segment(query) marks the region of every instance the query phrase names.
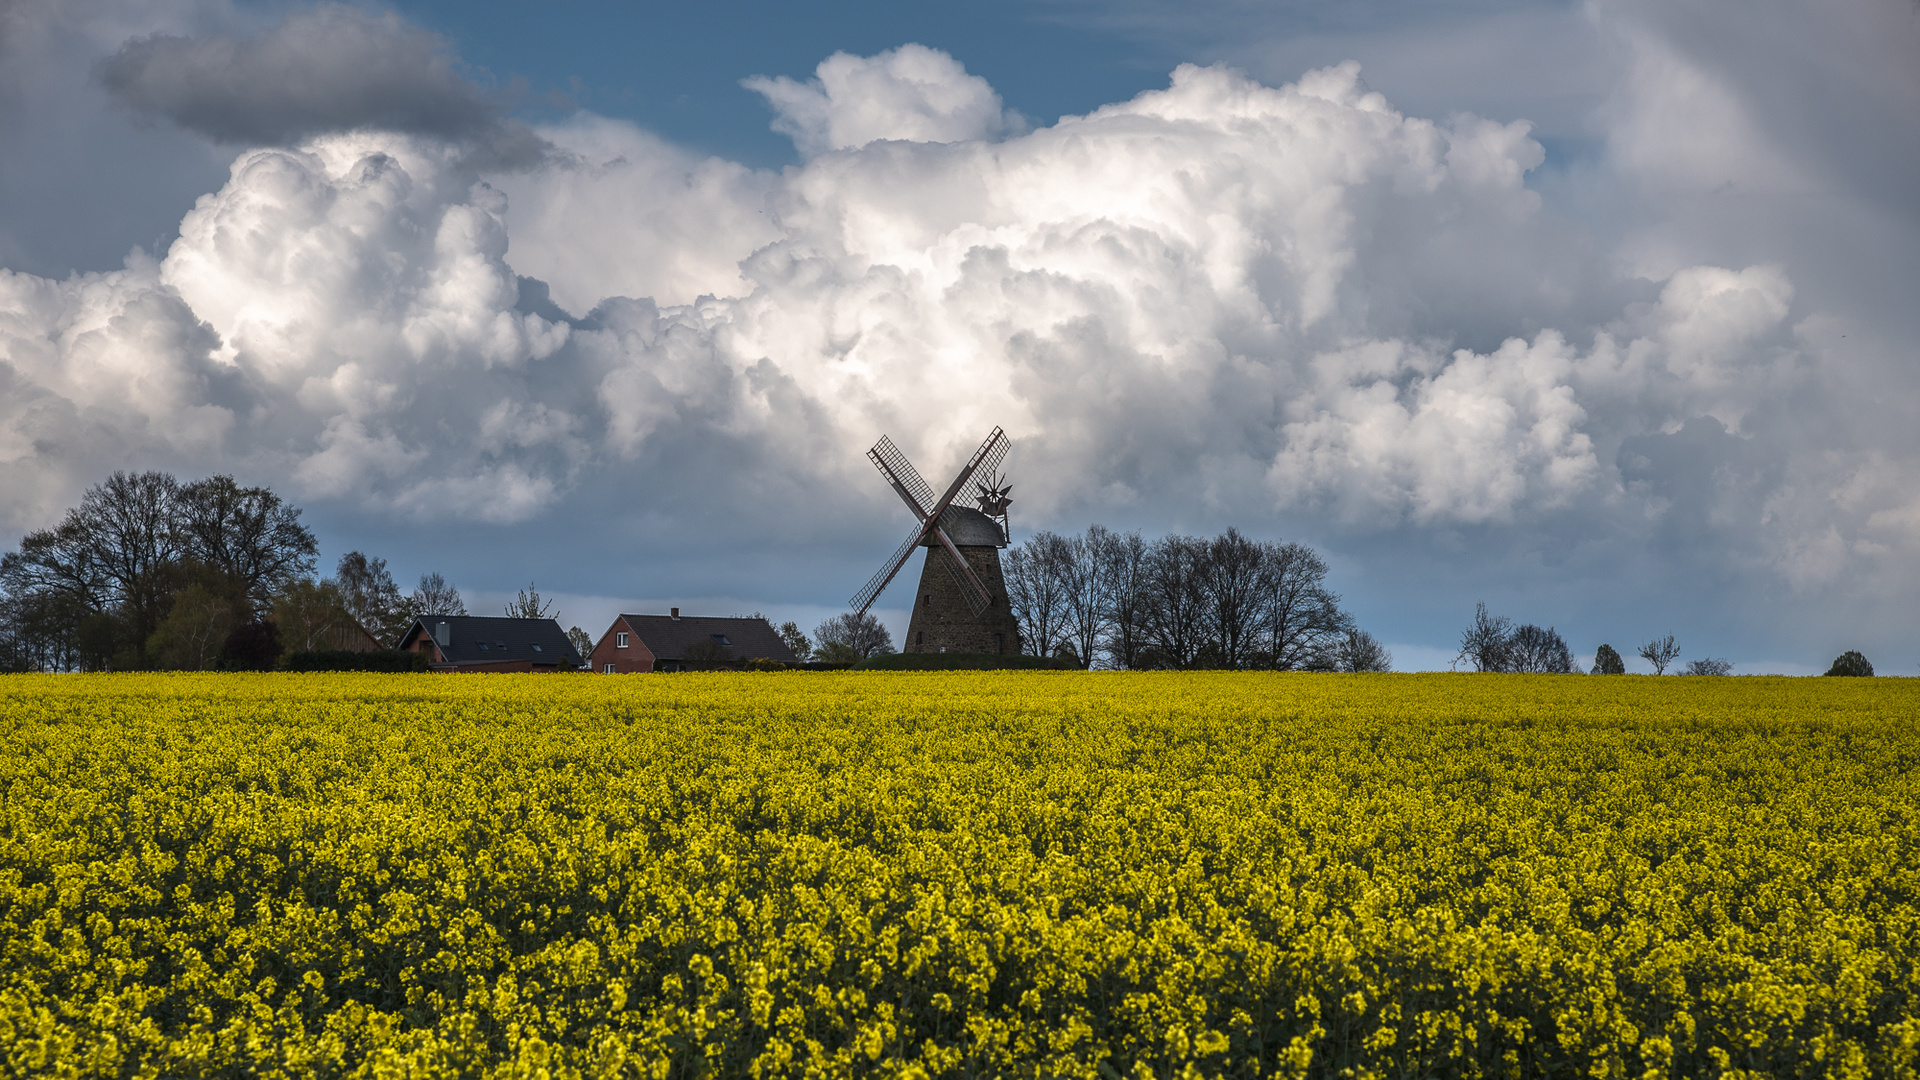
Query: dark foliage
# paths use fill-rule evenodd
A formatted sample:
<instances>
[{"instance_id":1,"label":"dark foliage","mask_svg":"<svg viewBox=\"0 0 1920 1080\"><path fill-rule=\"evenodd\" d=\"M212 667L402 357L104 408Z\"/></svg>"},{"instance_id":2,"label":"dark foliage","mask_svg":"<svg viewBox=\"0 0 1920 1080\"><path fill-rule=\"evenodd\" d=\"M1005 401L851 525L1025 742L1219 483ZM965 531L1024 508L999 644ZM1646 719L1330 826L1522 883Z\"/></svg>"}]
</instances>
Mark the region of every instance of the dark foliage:
<instances>
[{"instance_id":1,"label":"dark foliage","mask_svg":"<svg viewBox=\"0 0 1920 1080\"><path fill-rule=\"evenodd\" d=\"M371 672L394 673L425 672L429 670L429 656L425 653L391 649L359 652L347 650L324 650L302 651L288 654L281 666L282 670L293 672Z\"/></svg>"},{"instance_id":2,"label":"dark foliage","mask_svg":"<svg viewBox=\"0 0 1920 1080\"><path fill-rule=\"evenodd\" d=\"M1849 650L1837 657L1825 675L1832 676L1872 677L1875 672L1870 662L1859 651Z\"/></svg>"},{"instance_id":3,"label":"dark foliage","mask_svg":"<svg viewBox=\"0 0 1920 1080\"><path fill-rule=\"evenodd\" d=\"M283 652L274 624L268 620L255 620L236 627L228 636L222 651L222 666L229 670L250 671L271 671Z\"/></svg>"},{"instance_id":4,"label":"dark foliage","mask_svg":"<svg viewBox=\"0 0 1920 1080\"><path fill-rule=\"evenodd\" d=\"M1709 658L1689 661L1682 673L1686 675L1703 676L1725 676L1731 674L1733 665L1730 661L1722 658Z\"/></svg>"},{"instance_id":5,"label":"dark foliage","mask_svg":"<svg viewBox=\"0 0 1920 1080\"><path fill-rule=\"evenodd\" d=\"M1015 669L1020 670L1076 670L1081 666L1072 659L1015 654L925 653L896 653L871 657L854 666L857 671L918 671Z\"/></svg>"},{"instance_id":6,"label":"dark foliage","mask_svg":"<svg viewBox=\"0 0 1920 1080\"><path fill-rule=\"evenodd\" d=\"M1602 643L1596 651L1592 673L1598 675L1617 675L1626 673L1623 658L1611 645Z\"/></svg>"}]
</instances>

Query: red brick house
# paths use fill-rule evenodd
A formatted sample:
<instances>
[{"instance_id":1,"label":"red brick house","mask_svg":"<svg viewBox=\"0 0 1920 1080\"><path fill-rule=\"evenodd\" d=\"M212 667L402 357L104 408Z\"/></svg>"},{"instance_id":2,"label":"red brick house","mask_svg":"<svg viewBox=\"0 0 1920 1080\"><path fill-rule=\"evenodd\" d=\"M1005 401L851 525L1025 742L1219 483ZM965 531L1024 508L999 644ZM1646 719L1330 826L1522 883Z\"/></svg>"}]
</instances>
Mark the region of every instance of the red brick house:
<instances>
[{"instance_id":1,"label":"red brick house","mask_svg":"<svg viewBox=\"0 0 1920 1080\"><path fill-rule=\"evenodd\" d=\"M396 646L402 650L428 653L430 670L444 672L552 672L580 667L581 660L568 637L555 620L442 615L416 620Z\"/></svg>"},{"instance_id":2,"label":"red brick house","mask_svg":"<svg viewBox=\"0 0 1920 1080\"><path fill-rule=\"evenodd\" d=\"M684 670L690 647L720 658L735 660L767 659L795 664L799 660L764 618L681 616L677 607L667 615L620 614L601 637L588 658L591 671L609 674Z\"/></svg>"}]
</instances>

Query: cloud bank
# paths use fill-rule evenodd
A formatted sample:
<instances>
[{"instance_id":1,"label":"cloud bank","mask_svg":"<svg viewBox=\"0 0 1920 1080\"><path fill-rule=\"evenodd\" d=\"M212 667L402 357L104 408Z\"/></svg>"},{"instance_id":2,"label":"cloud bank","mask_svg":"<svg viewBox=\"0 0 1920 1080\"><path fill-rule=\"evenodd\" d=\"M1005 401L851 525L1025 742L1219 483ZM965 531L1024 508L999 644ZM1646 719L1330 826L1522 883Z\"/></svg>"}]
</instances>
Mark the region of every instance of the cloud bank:
<instances>
[{"instance_id":1,"label":"cloud bank","mask_svg":"<svg viewBox=\"0 0 1920 1080\"><path fill-rule=\"evenodd\" d=\"M495 149L523 157L536 152L538 144L523 127L502 120L502 96L486 91L460 70L445 42L438 35L405 23L396 15L337 4L323 4L311 10L289 12L279 24L256 36L228 34L193 36L157 34L129 42L98 65L97 77L112 98L138 115L169 122L222 143L289 145L327 132L370 129L500 145Z\"/></svg>"},{"instance_id":2,"label":"cloud bank","mask_svg":"<svg viewBox=\"0 0 1920 1080\"><path fill-rule=\"evenodd\" d=\"M133 462L244 470L309 500L346 502L402 522L592 522L614 512L732 538L715 550L741 556L769 523L836 539L892 519L858 452L885 431L936 471L999 423L1018 439L1023 521L1072 529L1091 519L1173 528L1227 520L1310 523L1323 536L1498 536L1505 551L1608 544L1584 572L1617 573L1657 548L1712 550L1721 575L1806 597L1872 572L1882 596L1912 596L1920 523L1912 444L1838 432L1859 390L1835 376L1837 333L1784 266L1765 260L1628 268L1592 252L1525 182L1544 157L1525 122L1405 116L1344 63L1273 88L1225 67L1181 66L1165 88L1027 132L952 57L918 46L823 62L812 81L752 79L807 160L778 175L691 157L626 124L586 116L539 132L555 150L537 169L493 172L461 150L465 98L384 129L347 99L327 121L294 91L248 115L199 107L187 57L213 48L229 82L305 40L293 19L253 44L137 44L117 57L135 94L179 121L271 143L311 125L353 127L239 154L223 187L199 200L164 257L59 281L0 270L0 481L9 531L41 526L101 472Z\"/></svg>"}]
</instances>

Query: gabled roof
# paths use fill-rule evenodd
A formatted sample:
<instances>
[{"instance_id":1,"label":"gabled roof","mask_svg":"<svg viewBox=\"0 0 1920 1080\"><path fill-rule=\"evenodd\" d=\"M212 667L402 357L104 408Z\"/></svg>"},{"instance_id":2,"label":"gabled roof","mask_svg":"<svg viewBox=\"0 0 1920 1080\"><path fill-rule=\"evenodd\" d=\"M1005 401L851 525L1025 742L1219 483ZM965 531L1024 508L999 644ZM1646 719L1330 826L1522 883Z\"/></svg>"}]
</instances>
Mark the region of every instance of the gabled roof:
<instances>
[{"instance_id":1,"label":"gabled roof","mask_svg":"<svg viewBox=\"0 0 1920 1080\"><path fill-rule=\"evenodd\" d=\"M755 618L622 614L618 617L625 622L657 660L676 661L685 659L687 648L695 643L712 642L721 646L732 659L765 659L794 663L799 660L764 618Z\"/></svg>"},{"instance_id":2,"label":"gabled roof","mask_svg":"<svg viewBox=\"0 0 1920 1080\"><path fill-rule=\"evenodd\" d=\"M571 641L554 619L430 615L418 619L402 640L403 647L422 634L432 637L449 663L458 664L528 661L536 665L583 664ZM441 626L446 626L446 640L442 640Z\"/></svg>"}]
</instances>

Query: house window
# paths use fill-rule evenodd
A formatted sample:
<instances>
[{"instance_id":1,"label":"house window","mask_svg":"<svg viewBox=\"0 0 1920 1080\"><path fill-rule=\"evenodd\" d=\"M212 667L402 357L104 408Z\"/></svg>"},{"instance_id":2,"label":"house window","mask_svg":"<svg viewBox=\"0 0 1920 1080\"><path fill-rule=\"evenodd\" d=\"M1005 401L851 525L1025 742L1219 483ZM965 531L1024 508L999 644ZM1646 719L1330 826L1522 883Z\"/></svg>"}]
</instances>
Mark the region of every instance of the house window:
<instances>
[{"instance_id":1,"label":"house window","mask_svg":"<svg viewBox=\"0 0 1920 1080\"><path fill-rule=\"evenodd\" d=\"M1004 653L1004 633L994 633L995 650L996 654Z\"/></svg>"},{"instance_id":2,"label":"house window","mask_svg":"<svg viewBox=\"0 0 1920 1080\"><path fill-rule=\"evenodd\" d=\"M617 632L615 636L616 638L616 648L624 648L628 647L628 632Z\"/></svg>"},{"instance_id":3,"label":"house window","mask_svg":"<svg viewBox=\"0 0 1920 1080\"><path fill-rule=\"evenodd\" d=\"M489 647L484 641L478 643L481 651L488 651Z\"/></svg>"},{"instance_id":4,"label":"house window","mask_svg":"<svg viewBox=\"0 0 1920 1080\"><path fill-rule=\"evenodd\" d=\"M731 645L730 640L723 634L711 634L710 637L719 644L724 645Z\"/></svg>"},{"instance_id":5,"label":"house window","mask_svg":"<svg viewBox=\"0 0 1920 1080\"><path fill-rule=\"evenodd\" d=\"M932 598L930 594L923 595L923 604L930 605Z\"/></svg>"},{"instance_id":6,"label":"house window","mask_svg":"<svg viewBox=\"0 0 1920 1080\"><path fill-rule=\"evenodd\" d=\"M924 645L924 630L916 633L916 645Z\"/></svg>"},{"instance_id":7,"label":"house window","mask_svg":"<svg viewBox=\"0 0 1920 1080\"><path fill-rule=\"evenodd\" d=\"M533 652L543 652L542 646L538 643L534 643L530 645Z\"/></svg>"},{"instance_id":8,"label":"house window","mask_svg":"<svg viewBox=\"0 0 1920 1080\"><path fill-rule=\"evenodd\" d=\"M615 665L610 662L604 665L604 673L609 674L615 674Z\"/></svg>"}]
</instances>

